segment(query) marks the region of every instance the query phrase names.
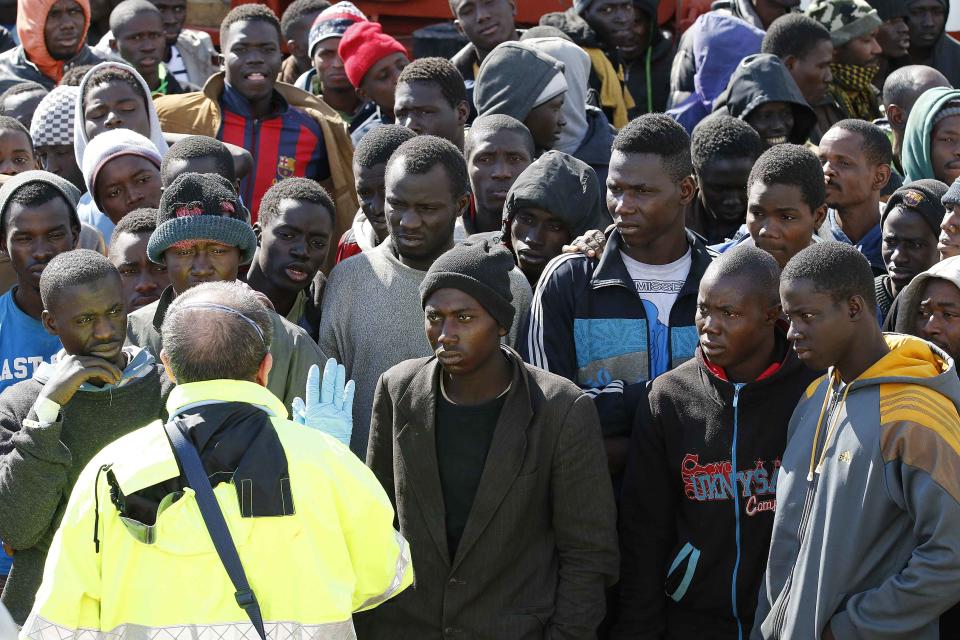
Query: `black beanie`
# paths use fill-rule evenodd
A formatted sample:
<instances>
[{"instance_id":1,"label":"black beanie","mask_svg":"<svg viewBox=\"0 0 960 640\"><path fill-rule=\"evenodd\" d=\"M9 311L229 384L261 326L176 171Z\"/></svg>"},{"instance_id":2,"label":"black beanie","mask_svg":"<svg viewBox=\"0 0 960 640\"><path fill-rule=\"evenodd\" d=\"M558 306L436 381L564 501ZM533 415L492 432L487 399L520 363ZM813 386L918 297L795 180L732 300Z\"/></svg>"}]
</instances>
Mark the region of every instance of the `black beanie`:
<instances>
[{"instance_id":1,"label":"black beanie","mask_svg":"<svg viewBox=\"0 0 960 640\"><path fill-rule=\"evenodd\" d=\"M907 4L906 0L867 0L870 5L876 10L881 20L886 21L901 17L905 17L908 15Z\"/></svg>"},{"instance_id":2,"label":"black beanie","mask_svg":"<svg viewBox=\"0 0 960 640\"><path fill-rule=\"evenodd\" d=\"M469 240L455 246L434 261L420 286L421 303L424 308L428 297L437 290L445 288L457 289L473 297L495 320L503 329L509 329L513 322L515 310L512 304L513 297L510 284L510 273L514 267L513 255L500 244L486 239L473 241Z\"/></svg>"},{"instance_id":3,"label":"black beanie","mask_svg":"<svg viewBox=\"0 0 960 640\"><path fill-rule=\"evenodd\" d=\"M912 182L896 190L889 199L881 216L881 226L888 215L897 206L910 209L920 214L931 228L935 237L939 236L941 223L945 214L945 207L942 203L942 199L946 194L949 188L943 183L934 179L920 179Z\"/></svg>"}]
</instances>

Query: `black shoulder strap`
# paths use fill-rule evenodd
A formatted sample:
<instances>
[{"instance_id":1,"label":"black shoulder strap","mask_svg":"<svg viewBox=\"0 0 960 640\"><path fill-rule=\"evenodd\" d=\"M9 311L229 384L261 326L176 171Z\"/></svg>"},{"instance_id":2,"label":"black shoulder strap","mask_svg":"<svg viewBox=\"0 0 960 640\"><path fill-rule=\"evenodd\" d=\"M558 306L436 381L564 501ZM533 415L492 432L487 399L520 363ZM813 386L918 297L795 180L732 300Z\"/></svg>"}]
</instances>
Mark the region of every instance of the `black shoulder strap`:
<instances>
[{"instance_id":1,"label":"black shoulder strap","mask_svg":"<svg viewBox=\"0 0 960 640\"><path fill-rule=\"evenodd\" d=\"M165 424L165 429L188 485L194 490L197 502L206 527L222 563L236 591L235 596L237 603L246 613L261 639L266 640L261 611L255 595L248 582L236 548L197 451L185 436L186 428L180 419L174 418Z\"/></svg>"}]
</instances>

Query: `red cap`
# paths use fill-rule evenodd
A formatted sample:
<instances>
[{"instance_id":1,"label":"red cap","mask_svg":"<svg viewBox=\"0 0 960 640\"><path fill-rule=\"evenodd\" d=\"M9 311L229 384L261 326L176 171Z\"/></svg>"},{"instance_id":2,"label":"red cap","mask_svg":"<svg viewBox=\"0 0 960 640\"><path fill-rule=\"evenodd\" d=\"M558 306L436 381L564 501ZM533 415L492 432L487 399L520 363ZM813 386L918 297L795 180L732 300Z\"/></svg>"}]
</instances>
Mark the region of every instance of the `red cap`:
<instances>
[{"instance_id":1,"label":"red cap","mask_svg":"<svg viewBox=\"0 0 960 640\"><path fill-rule=\"evenodd\" d=\"M371 67L382 59L395 53L407 53L406 48L398 41L392 37L383 33L381 24L374 22L365 21L353 24L345 32L340 42L338 52L343 62L346 74L351 83L355 88L359 88L361 82Z\"/></svg>"}]
</instances>

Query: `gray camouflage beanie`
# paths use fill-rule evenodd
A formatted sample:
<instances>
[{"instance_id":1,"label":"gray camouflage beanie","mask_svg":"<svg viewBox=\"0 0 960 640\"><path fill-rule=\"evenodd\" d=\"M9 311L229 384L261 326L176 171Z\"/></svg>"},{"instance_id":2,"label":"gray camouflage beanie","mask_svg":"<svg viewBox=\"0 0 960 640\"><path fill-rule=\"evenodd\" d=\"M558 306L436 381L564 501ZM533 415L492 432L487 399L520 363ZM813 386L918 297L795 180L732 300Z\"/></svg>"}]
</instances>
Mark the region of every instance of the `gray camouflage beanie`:
<instances>
[{"instance_id":1,"label":"gray camouflage beanie","mask_svg":"<svg viewBox=\"0 0 960 640\"><path fill-rule=\"evenodd\" d=\"M821 24L830 31L833 44L838 47L845 45L852 40L863 36L879 28L883 24L877 11L864 0L814 0L806 11L807 15Z\"/></svg>"}]
</instances>

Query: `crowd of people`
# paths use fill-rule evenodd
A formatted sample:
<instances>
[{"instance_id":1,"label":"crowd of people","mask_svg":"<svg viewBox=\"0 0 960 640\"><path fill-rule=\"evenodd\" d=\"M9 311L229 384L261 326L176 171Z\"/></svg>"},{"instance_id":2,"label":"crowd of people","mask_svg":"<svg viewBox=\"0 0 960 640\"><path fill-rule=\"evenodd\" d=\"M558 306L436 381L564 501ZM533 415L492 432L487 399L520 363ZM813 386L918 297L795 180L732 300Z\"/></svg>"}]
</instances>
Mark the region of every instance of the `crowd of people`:
<instances>
[{"instance_id":1,"label":"crowd of people","mask_svg":"<svg viewBox=\"0 0 960 640\"><path fill-rule=\"evenodd\" d=\"M187 0L18 0L15 13L0 11L0 178L0 639L9 613L21 639L204 637L230 638L495 639L935 640L960 634L960 180L960 43L947 35L948 0L785 0L718 0L688 27L658 23L657 0L580 0L524 29L516 21L517 0L448 0L452 18L466 44L455 56L413 58L404 43L348 1L295 0L278 16L263 4L239 4L222 19L216 48L208 34L184 27Z\"/></svg>"}]
</instances>

